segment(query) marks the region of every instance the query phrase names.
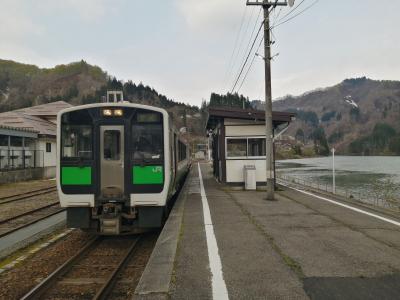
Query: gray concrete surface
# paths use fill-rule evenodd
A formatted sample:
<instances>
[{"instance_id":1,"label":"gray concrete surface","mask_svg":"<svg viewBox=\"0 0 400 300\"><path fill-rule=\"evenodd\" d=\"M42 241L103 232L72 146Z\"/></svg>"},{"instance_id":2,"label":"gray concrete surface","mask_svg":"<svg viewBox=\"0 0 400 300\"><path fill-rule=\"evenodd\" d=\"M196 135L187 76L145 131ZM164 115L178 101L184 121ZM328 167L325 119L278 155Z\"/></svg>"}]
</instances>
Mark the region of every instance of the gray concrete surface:
<instances>
[{"instance_id":1,"label":"gray concrete surface","mask_svg":"<svg viewBox=\"0 0 400 300\"><path fill-rule=\"evenodd\" d=\"M186 197L184 214L183 219L177 257L175 265L173 285L171 287L170 294L172 299L185 299L189 296L193 299L210 299L212 295L211 292L211 275L208 262L208 256L206 238L204 226L202 205L200 193L200 185L198 175L198 167L194 166L188 182L188 188Z\"/></svg>"},{"instance_id":2,"label":"gray concrete surface","mask_svg":"<svg viewBox=\"0 0 400 300\"><path fill-rule=\"evenodd\" d=\"M20 249L25 247L56 230L65 226L66 222L66 211L54 215L48 218L35 223L28 227L23 228L1 238L0 239L0 259L4 258L10 254Z\"/></svg>"},{"instance_id":3,"label":"gray concrete surface","mask_svg":"<svg viewBox=\"0 0 400 300\"><path fill-rule=\"evenodd\" d=\"M265 192L236 191L216 182L212 176L210 165L202 164L202 173L222 265L223 275L230 299L400 299L400 228L388 223L289 189L277 193L277 201L272 202L264 200ZM148 290L140 294L142 299L212 299L211 275L209 265L197 168L193 168L181 195L177 213L164 233L170 242L168 247L158 243L155 257L146 274L148 283L141 286Z\"/></svg>"},{"instance_id":4,"label":"gray concrete surface","mask_svg":"<svg viewBox=\"0 0 400 300\"><path fill-rule=\"evenodd\" d=\"M176 251L180 233L184 205L187 192L187 186L190 181L190 174L178 197L165 225L157 241L148 263L135 290L133 299L167 299L173 277L173 273Z\"/></svg>"}]
</instances>

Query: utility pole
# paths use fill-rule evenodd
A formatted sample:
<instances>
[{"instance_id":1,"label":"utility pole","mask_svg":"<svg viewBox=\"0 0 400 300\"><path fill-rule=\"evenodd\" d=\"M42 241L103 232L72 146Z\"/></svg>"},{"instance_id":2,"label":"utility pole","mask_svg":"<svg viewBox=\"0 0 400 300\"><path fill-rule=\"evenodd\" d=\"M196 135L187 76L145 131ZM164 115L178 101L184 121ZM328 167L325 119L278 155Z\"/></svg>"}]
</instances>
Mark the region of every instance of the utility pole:
<instances>
[{"instance_id":1,"label":"utility pole","mask_svg":"<svg viewBox=\"0 0 400 300\"><path fill-rule=\"evenodd\" d=\"M332 190L333 194L336 194L336 188L335 171L335 148L333 148L331 149L332 153L332 169L333 183Z\"/></svg>"},{"instance_id":2,"label":"utility pole","mask_svg":"<svg viewBox=\"0 0 400 300\"><path fill-rule=\"evenodd\" d=\"M273 131L272 108L271 74L271 50L270 29L269 8L277 6L288 6L288 1L284 2L264 0L247 0L246 6L257 5L262 6L264 11L264 44L265 78L265 111L266 133L266 171L267 193L267 200L275 200L274 194L275 184L274 164L273 155Z\"/></svg>"}]
</instances>

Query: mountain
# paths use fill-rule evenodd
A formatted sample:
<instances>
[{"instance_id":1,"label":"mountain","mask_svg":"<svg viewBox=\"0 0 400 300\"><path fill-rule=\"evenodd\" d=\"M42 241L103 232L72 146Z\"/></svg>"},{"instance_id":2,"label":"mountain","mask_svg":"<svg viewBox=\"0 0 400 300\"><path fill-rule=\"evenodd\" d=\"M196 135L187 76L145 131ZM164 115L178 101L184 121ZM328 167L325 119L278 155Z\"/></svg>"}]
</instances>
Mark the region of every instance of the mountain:
<instances>
[{"instance_id":1,"label":"mountain","mask_svg":"<svg viewBox=\"0 0 400 300\"><path fill-rule=\"evenodd\" d=\"M35 105L62 100L75 104L79 104L82 98L87 95L92 94L107 82L107 74L98 67L90 65L83 61L64 65L59 65L50 69L40 68L36 66L32 65L23 64L7 60L0 60L0 111L5 111Z\"/></svg>"},{"instance_id":2,"label":"mountain","mask_svg":"<svg viewBox=\"0 0 400 300\"><path fill-rule=\"evenodd\" d=\"M123 90L125 99L131 102L162 107L169 111L174 117L176 128L185 127L194 135L203 136L204 130L204 116L198 107L189 105L169 99L152 88L141 83L136 84L131 81L123 82L109 75L99 67L91 65L84 61L76 62L64 65L59 65L52 68L40 68L33 65L23 64L8 60L0 60L0 112L63 100L74 105L86 104L100 102L105 95L107 90Z\"/></svg>"},{"instance_id":3,"label":"mountain","mask_svg":"<svg viewBox=\"0 0 400 300\"><path fill-rule=\"evenodd\" d=\"M324 133L330 147L335 147L340 153L349 154L379 155L384 154L400 154L400 81L378 81L364 77L360 78L348 79L334 86L315 90L296 97L288 96L273 102L273 109L280 111L292 111L297 113L296 121L291 126L287 133L297 139L306 143L315 141L315 132ZM255 100L252 105L259 108L263 104Z\"/></svg>"}]
</instances>

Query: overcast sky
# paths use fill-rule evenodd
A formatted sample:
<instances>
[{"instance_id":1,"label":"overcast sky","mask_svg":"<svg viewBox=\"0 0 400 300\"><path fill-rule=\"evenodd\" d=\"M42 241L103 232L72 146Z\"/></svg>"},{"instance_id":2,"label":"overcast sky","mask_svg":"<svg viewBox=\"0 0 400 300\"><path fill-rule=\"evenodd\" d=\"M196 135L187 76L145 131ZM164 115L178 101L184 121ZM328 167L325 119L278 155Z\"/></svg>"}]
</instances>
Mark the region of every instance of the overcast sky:
<instances>
[{"instance_id":1,"label":"overcast sky","mask_svg":"<svg viewBox=\"0 0 400 300\"><path fill-rule=\"evenodd\" d=\"M0 58L49 67L83 59L102 68L119 79L142 82L153 87L161 93L178 101L199 105L202 99L209 99L211 92L224 93L231 88L241 63L259 12L259 7L246 7L245 0L150 0L0 0ZM292 20L274 30L275 42L272 52L281 54L273 61L273 98L288 94L297 95L315 88L329 86L351 77L366 76L375 79L400 79L400 1L386 0L320 0L316 5ZM255 100L263 97L263 60L257 57L251 71L240 92ZM315 2L306 0L291 16ZM280 12L279 19L289 12L290 8L285 8ZM236 39L238 46L234 52Z\"/></svg>"}]
</instances>

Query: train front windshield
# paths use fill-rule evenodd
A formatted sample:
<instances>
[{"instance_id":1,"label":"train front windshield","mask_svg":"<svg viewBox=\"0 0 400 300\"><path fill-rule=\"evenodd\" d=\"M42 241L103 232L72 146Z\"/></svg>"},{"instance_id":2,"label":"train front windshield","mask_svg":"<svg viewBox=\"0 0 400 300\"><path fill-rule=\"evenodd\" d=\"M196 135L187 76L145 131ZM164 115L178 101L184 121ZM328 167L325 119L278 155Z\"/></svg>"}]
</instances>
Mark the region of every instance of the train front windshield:
<instances>
[{"instance_id":1,"label":"train front windshield","mask_svg":"<svg viewBox=\"0 0 400 300\"><path fill-rule=\"evenodd\" d=\"M145 160L151 162L157 160L161 160L163 157L163 134L162 115L159 113L138 113L132 127L133 151L133 160Z\"/></svg>"},{"instance_id":2,"label":"train front windshield","mask_svg":"<svg viewBox=\"0 0 400 300\"><path fill-rule=\"evenodd\" d=\"M93 132L92 119L89 114L85 111L78 111L64 114L62 118L61 131L61 154L62 158L70 159L69 158L75 159L79 158L92 159L93 151L92 153L93 136Z\"/></svg>"}]
</instances>

